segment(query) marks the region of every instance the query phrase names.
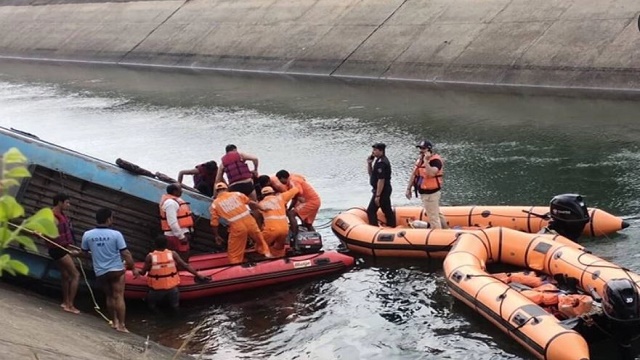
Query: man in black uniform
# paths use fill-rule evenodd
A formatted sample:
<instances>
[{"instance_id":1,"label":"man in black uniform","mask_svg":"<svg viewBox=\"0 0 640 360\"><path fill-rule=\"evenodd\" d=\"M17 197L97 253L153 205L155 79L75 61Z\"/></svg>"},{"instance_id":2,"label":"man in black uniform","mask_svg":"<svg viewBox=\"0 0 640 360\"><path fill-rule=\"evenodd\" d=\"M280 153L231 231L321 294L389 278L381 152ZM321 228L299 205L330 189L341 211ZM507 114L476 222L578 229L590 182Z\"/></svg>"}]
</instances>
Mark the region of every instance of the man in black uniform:
<instances>
[{"instance_id":1,"label":"man in black uniform","mask_svg":"<svg viewBox=\"0 0 640 360\"><path fill-rule=\"evenodd\" d=\"M387 226L392 227L396 227L396 222L395 215L392 208L390 198L392 191L391 182L391 165L385 154L386 145L383 143L377 143L372 146L372 155L367 159L368 171L373 194L371 200L367 209L368 219L370 225L378 226L377 213L378 209L381 208L385 216Z\"/></svg>"}]
</instances>

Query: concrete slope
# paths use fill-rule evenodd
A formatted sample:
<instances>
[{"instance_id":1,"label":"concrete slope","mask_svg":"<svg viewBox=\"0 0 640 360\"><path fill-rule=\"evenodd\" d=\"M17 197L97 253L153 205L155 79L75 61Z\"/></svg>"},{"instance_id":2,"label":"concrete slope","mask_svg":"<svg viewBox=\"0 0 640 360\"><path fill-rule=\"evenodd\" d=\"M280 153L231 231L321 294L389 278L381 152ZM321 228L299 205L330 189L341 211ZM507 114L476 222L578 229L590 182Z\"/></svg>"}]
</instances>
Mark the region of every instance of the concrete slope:
<instances>
[{"instance_id":1,"label":"concrete slope","mask_svg":"<svg viewBox=\"0 0 640 360\"><path fill-rule=\"evenodd\" d=\"M401 79L442 84L478 84L498 86L521 85L539 87L578 88L597 88L603 90L640 90L640 35L636 21L640 8L638 0L348 0L196 0L186 1L78 2L74 0L11 0L0 5L0 55L162 66L380 79Z\"/></svg>"}]
</instances>

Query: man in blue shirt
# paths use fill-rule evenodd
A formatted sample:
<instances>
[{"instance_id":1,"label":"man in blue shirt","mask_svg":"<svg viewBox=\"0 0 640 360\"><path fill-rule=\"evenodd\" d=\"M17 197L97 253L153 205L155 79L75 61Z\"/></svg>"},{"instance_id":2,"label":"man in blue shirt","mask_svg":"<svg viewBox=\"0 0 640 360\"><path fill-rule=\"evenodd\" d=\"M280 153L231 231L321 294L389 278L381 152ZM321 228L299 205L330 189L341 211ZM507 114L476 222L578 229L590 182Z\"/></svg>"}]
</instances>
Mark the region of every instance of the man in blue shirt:
<instances>
[{"instance_id":1,"label":"man in blue shirt","mask_svg":"<svg viewBox=\"0 0 640 360\"><path fill-rule=\"evenodd\" d=\"M92 258L93 266L98 284L102 286L106 296L107 308L113 318L113 326L117 331L128 332L125 323L126 304L124 300L125 278L125 269L122 262L123 257L128 269L132 270L135 279L139 276L139 271L135 268L132 256L128 249L122 234L110 228L113 221L112 210L102 208L97 211L96 215L97 227L87 231L83 234L81 247L85 254Z\"/></svg>"}]
</instances>

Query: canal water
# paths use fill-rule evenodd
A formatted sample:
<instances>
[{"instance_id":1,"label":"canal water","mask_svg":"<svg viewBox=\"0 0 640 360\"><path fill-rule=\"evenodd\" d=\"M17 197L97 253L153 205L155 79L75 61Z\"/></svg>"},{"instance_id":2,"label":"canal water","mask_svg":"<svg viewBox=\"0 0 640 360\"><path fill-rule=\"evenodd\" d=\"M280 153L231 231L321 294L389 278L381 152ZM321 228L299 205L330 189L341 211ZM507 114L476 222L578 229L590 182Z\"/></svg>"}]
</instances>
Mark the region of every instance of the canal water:
<instances>
[{"instance_id":1,"label":"canal water","mask_svg":"<svg viewBox=\"0 0 640 360\"><path fill-rule=\"evenodd\" d=\"M177 176L178 171L214 158L218 161L228 143L236 144L241 151L259 156L261 173L274 173L282 168L304 174L320 193L323 205L316 223L322 227L342 210L367 204L370 194L365 164L374 142L385 142L393 170L393 205L416 205L420 202L404 198L403 192L416 154L415 143L427 138L446 161L446 183L442 203L452 205L479 204L546 205L555 194L581 193L590 207L598 207L629 220L631 227L613 236L582 241L597 255L640 272L636 240L640 235L640 122L636 121L640 108L638 102L517 95L484 94L429 90L413 85L368 84L311 79L258 77L197 73L154 72L137 69L5 63L0 65L0 126L17 128L66 147L112 162L121 157L151 170ZM497 328L449 296L440 263L391 259L380 262L359 258L354 270L329 278L186 304L180 317L154 319L141 304L129 304L128 325L131 330L168 346L179 347L187 336L194 335L186 350L207 359L245 358L314 359L531 359L530 355ZM337 248L339 242L326 226L321 230L327 249ZM607 348L594 347L594 358L608 358Z\"/></svg>"}]
</instances>

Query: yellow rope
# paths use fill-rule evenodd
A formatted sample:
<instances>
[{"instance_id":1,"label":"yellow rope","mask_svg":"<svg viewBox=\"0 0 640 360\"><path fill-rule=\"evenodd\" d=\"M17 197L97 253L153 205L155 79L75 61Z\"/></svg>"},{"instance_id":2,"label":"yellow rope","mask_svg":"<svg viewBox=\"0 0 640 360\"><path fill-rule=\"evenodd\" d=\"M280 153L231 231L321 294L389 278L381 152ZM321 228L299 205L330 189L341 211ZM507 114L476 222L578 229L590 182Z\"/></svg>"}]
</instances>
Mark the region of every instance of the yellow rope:
<instances>
[{"instance_id":1,"label":"yellow rope","mask_svg":"<svg viewBox=\"0 0 640 360\"><path fill-rule=\"evenodd\" d=\"M101 312L101 308L97 303L95 296L91 287L88 281L82 262L79 258L76 258L80 267L81 272L86 285L89 290L94 306L94 310L106 321L112 326L114 322ZM71 251L65 247L62 246L54 241L39 233L28 229L22 228L18 225L9 222L9 225L13 226L17 228L32 235L36 236L57 247L65 251L69 254L71 254ZM78 250L82 250L80 248L74 245L69 246Z\"/></svg>"}]
</instances>

